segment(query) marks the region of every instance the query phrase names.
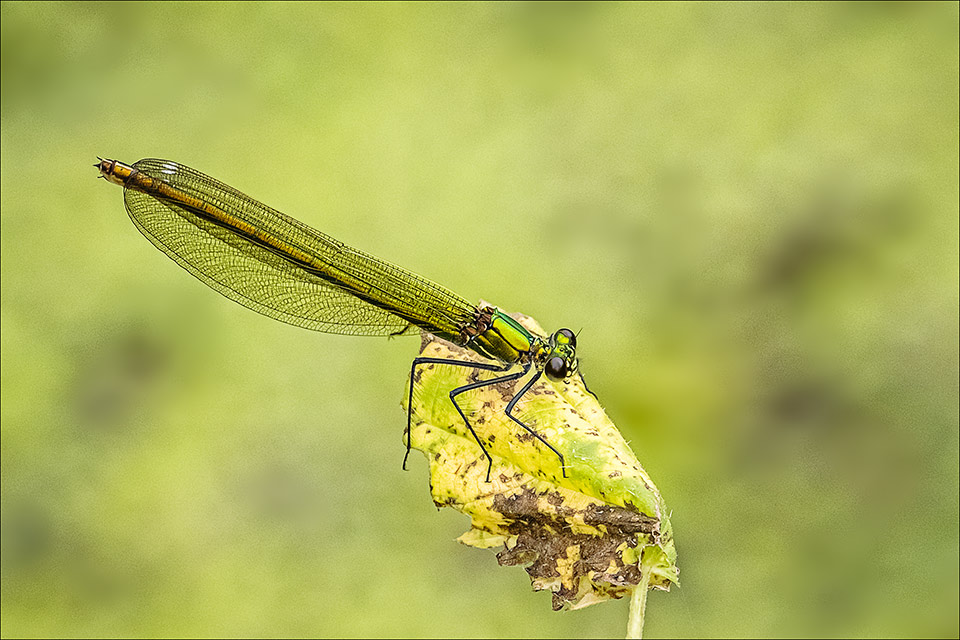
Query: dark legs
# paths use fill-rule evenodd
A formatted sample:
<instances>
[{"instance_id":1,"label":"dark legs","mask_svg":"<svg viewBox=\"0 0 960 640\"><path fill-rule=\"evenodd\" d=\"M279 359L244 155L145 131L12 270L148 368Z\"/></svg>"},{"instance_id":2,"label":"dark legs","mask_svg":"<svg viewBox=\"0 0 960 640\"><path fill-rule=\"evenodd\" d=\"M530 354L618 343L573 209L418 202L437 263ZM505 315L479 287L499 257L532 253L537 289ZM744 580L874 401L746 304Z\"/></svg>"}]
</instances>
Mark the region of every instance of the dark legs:
<instances>
[{"instance_id":1,"label":"dark legs","mask_svg":"<svg viewBox=\"0 0 960 640\"><path fill-rule=\"evenodd\" d=\"M492 465L492 458L461 408L456 401L456 396L464 392L521 378L529 372L531 366L528 362L521 371L487 380L483 380L458 387L449 392L451 402L480 447L488 461L486 481L489 482ZM412 408L412 396L415 372L418 366L431 363L465 367L502 373L510 369L511 364L499 365L469 362L451 359L431 358L417 358L412 362L408 400L408 417L406 433L407 448L403 463L404 468L411 448L410 435ZM541 376L539 370L533 377L509 403L505 411L508 417L527 431L555 453L560 459L562 467L564 464L564 457L542 437L510 413L517 402Z\"/></svg>"},{"instance_id":2,"label":"dark legs","mask_svg":"<svg viewBox=\"0 0 960 640\"><path fill-rule=\"evenodd\" d=\"M412 397L415 373L418 366L425 364L445 364L498 372L507 371L511 365L497 365L478 363L452 359L419 357L414 359L411 368L410 380L408 394L408 406L407 427L405 432L406 438L406 450L402 467L405 471L405 465L411 449L410 437L412 410ZM458 411L491 464L492 460L481 442L454 399L454 394L463 389L463 387L458 387L450 392L451 401ZM473 383L473 389L479 383ZM500 381L494 377L493 382Z\"/></svg>"},{"instance_id":3,"label":"dark legs","mask_svg":"<svg viewBox=\"0 0 960 640\"><path fill-rule=\"evenodd\" d=\"M508 404L505 410L505 414L512 420L532 435L557 455L560 461L563 477L566 477L564 457L556 448L549 444L546 440L527 425L514 416L511 412L518 401L532 386L540 377L543 372L537 371L534 375L514 397ZM525 374L529 368L529 365L522 373ZM489 468L488 470L488 482L489 480Z\"/></svg>"},{"instance_id":4,"label":"dark legs","mask_svg":"<svg viewBox=\"0 0 960 640\"><path fill-rule=\"evenodd\" d=\"M488 467L486 477L486 482L490 482L490 472L492 468L492 458L468 420L461 408L456 401L456 396L467 391L484 387L503 382L515 380L520 378L528 372L530 366L528 363L522 371L488 380L483 380L458 387L450 391L449 395L452 403L462 418L488 460ZM529 427L523 426L529 431ZM408 447L409 445L409 433L408 435Z\"/></svg>"},{"instance_id":5,"label":"dark legs","mask_svg":"<svg viewBox=\"0 0 960 640\"><path fill-rule=\"evenodd\" d=\"M581 381L583 385L587 392L594 396L595 399L599 400L595 393L590 390L586 383L585 379L582 374L583 373L580 373Z\"/></svg>"}]
</instances>

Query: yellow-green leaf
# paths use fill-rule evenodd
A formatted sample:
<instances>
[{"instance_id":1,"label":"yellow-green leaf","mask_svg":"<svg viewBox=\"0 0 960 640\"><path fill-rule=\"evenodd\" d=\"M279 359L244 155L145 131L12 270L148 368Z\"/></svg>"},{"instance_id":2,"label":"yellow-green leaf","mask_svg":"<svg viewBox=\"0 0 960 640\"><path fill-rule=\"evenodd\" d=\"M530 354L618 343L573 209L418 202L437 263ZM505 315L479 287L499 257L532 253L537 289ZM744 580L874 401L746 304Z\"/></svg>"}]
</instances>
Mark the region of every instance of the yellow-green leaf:
<instances>
[{"instance_id":1,"label":"yellow-green leaf","mask_svg":"<svg viewBox=\"0 0 960 640\"><path fill-rule=\"evenodd\" d=\"M459 538L462 543L481 548L503 546L497 557L502 565L524 564L535 589L553 591L553 608L579 608L605 600L627 596L641 581L641 562L649 577L649 587L667 590L678 578L675 549L668 514L658 490L594 396L587 391L578 375L557 383L542 377L519 401L513 413L565 456L565 473L558 456L506 416L503 409L521 387L523 380L495 384L458 395L457 400L494 461L487 483L487 459L452 404L448 393L456 387L504 374L441 364L420 365L414 380L411 446L424 453L429 463L431 494L437 506L450 506L470 516L472 529ZM420 356L486 362L474 353L425 333ZM529 317L515 316L527 329L544 336L544 330Z\"/></svg>"}]
</instances>

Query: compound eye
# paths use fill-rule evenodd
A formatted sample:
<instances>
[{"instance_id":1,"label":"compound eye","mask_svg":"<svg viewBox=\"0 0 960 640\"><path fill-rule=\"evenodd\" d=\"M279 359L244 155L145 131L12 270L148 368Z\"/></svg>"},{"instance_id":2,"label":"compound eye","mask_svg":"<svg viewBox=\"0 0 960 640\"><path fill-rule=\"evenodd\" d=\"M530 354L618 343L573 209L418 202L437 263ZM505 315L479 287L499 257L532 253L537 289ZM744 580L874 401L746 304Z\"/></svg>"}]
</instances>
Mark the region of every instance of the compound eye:
<instances>
[{"instance_id":1,"label":"compound eye","mask_svg":"<svg viewBox=\"0 0 960 640\"><path fill-rule=\"evenodd\" d=\"M561 344L567 344L575 348L576 346L576 336L570 329L564 328L560 328L556 333L557 342Z\"/></svg>"},{"instance_id":2,"label":"compound eye","mask_svg":"<svg viewBox=\"0 0 960 640\"><path fill-rule=\"evenodd\" d=\"M566 378L568 371L566 359L556 356L547 360L544 371L548 378L555 381L559 381Z\"/></svg>"}]
</instances>

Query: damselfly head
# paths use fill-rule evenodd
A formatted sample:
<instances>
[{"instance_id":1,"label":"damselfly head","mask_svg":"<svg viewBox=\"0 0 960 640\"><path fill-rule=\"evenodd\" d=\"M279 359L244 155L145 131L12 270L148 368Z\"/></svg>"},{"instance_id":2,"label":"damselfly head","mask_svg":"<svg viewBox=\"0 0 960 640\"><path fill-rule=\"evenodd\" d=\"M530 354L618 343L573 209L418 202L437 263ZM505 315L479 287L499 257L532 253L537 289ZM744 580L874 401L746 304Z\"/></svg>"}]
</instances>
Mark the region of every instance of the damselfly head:
<instances>
[{"instance_id":1,"label":"damselfly head","mask_svg":"<svg viewBox=\"0 0 960 640\"><path fill-rule=\"evenodd\" d=\"M547 377L556 381L562 380L572 375L577 371L578 363L576 356L576 336L570 329L562 328L550 336L548 353L543 364L543 370Z\"/></svg>"}]
</instances>

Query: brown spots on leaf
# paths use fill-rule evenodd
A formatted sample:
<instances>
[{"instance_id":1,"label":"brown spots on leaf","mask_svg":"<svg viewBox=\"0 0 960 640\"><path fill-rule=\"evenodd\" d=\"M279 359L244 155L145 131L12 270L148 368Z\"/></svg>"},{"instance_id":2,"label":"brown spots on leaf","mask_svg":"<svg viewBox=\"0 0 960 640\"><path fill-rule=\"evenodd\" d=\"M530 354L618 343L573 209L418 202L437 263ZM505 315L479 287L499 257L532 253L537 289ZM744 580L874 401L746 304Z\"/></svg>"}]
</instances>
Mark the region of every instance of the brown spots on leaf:
<instances>
[{"instance_id":1,"label":"brown spots on leaf","mask_svg":"<svg viewBox=\"0 0 960 640\"><path fill-rule=\"evenodd\" d=\"M569 524L576 516L580 516L585 524L594 528L605 527L611 535L629 536L634 534L659 535L659 520L638 511L607 504L601 505L591 505L580 511L567 506L559 492L551 491L540 494L524 486L520 492L508 494L497 494L493 496L492 510L500 514L507 520L513 523L506 528L512 534L517 534L526 529L548 527L569 530ZM544 510L540 502L542 497L554 510Z\"/></svg>"},{"instance_id":2,"label":"brown spots on leaf","mask_svg":"<svg viewBox=\"0 0 960 640\"><path fill-rule=\"evenodd\" d=\"M498 561L501 566L511 566L522 565L532 563L538 559L539 555L536 551L522 547L518 545L511 549L504 549L497 554Z\"/></svg>"},{"instance_id":3,"label":"brown spots on leaf","mask_svg":"<svg viewBox=\"0 0 960 640\"><path fill-rule=\"evenodd\" d=\"M538 507L538 496L526 486L520 492L509 494L494 494L492 509L501 514L508 520L521 521L527 519L536 520L541 517Z\"/></svg>"},{"instance_id":4,"label":"brown spots on leaf","mask_svg":"<svg viewBox=\"0 0 960 640\"><path fill-rule=\"evenodd\" d=\"M545 385L539 395L546 396L555 396L557 395L556 391L549 387L546 386Z\"/></svg>"},{"instance_id":5,"label":"brown spots on leaf","mask_svg":"<svg viewBox=\"0 0 960 640\"><path fill-rule=\"evenodd\" d=\"M564 502L563 497L557 492L553 491L549 491L542 494L545 498L549 504L555 507L560 507Z\"/></svg>"},{"instance_id":6,"label":"brown spots on leaf","mask_svg":"<svg viewBox=\"0 0 960 640\"><path fill-rule=\"evenodd\" d=\"M653 534L659 534L659 519L640 513L611 505L593 505L584 510L584 522L593 526L604 525L611 531L618 531L628 534L634 533Z\"/></svg>"},{"instance_id":7,"label":"brown spots on leaf","mask_svg":"<svg viewBox=\"0 0 960 640\"><path fill-rule=\"evenodd\" d=\"M548 491L539 494L526 488L517 494L493 496L493 509L505 518L509 533L516 536L516 544L511 548L502 550L497 557L501 565L523 565L534 582L545 582L552 585L554 608L563 608L576 603L584 593L591 591L604 597L619 598L627 594L642 578L637 564L624 564L621 548L637 548L641 540L652 543L659 533L659 522L653 518L610 505L595 505L579 511L566 507L560 492ZM575 516L579 516L585 524L596 527L603 535L591 535L575 532L566 524ZM555 508L557 513L542 510L544 502ZM588 581L589 587L582 587L583 580Z\"/></svg>"},{"instance_id":8,"label":"brown spots on leaf","mask_svg":"<svg viewBox=\"0 0 960 640\"><path fill-rule=\"evenodd\" d=\"M525 570L534 581L547 581L557 585L553 594L553 609L558 610L575 603L579 599L582 581L589 581L592 589L613 598L619 598L630 593L631 589L639 583L641 578L639 567L635 564L625 565L618 549L627 539L622 536L593 536L554 531L546 528L525 528L518 533L516 544L510 549L505 549L497 555L500 565L526 565Z\"/></svg>"},{"instance_id":9,"label":"brown spots on leaf","mask_svg":"<svg viewBox=\"0 0 960 640\"><path fill-rule=\"evenodd\" d=\"M536 438L532 434L525 429L520 429L515 436L516 440L520 442L525 444L530 442Z\"/></svg>"},{"instance_id":10,"label":"brown spots on leaf","mask_svg":"<svg viewBox=\"0 0 960 640\"><path fill-rule=\"evenodd\" d=\"M501 402L505 404L510 402L515 395L516 385L515 381L507 381L499 383L490 386L490 389L494 390L500 394L501 398Z\"/></svg>"}]
</instances>

